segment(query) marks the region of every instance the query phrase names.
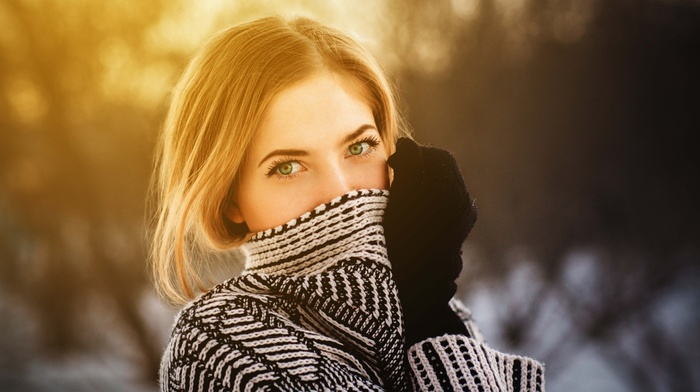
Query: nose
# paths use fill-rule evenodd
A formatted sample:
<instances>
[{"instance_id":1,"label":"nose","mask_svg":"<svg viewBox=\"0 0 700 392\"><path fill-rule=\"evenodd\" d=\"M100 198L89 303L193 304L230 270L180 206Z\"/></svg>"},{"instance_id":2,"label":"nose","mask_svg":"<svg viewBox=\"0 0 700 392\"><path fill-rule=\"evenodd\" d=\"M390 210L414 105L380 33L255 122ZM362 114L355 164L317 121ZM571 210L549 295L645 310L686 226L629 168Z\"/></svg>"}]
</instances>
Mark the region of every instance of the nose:
<instances>
[{"instance_id":1,"label":"nose","mask_svg":"<svg viewBox=\"0 0 700 392\"><path fill-rule=\"evenodd\" d=\"M317 194L319 198L319 204L325 203L352 190L357 189L357 184L354 183L352 173L348 172L346 167L345 169L342 164L337 163L328 166L328 173L320 179Z\"/></svg>"}]
</instances>

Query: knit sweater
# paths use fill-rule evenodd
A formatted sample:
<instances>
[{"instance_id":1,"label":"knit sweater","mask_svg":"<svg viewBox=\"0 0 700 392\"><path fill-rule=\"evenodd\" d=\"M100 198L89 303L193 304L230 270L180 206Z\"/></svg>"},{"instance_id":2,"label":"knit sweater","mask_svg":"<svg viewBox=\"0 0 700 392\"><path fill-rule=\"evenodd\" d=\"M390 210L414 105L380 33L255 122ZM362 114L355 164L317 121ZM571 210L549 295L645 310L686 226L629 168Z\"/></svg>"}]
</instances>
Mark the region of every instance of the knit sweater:
<instances>
[{"instance_id":1,"label":"knit sweater","mask_svg":"<svg viewBox=\"0 0 700 392\"><path fill-rule=\"evenodd\" d=\"M177 315L171 338L161 362L161 391L237 391L241 390L310 391L361 391L450 390L488 391L544 391L543 366L532 359L499 353L487 347L479 338L465 308L454 308L463 315L472 336L450 335L426 339L408 348L404 347L402 312L384 242L382 219L389 192L377 190L361 190L347 193L281 226L258 233L246 243L247 259L244 273L219 285L189 304Z\"/></svg>"}]
</instances>

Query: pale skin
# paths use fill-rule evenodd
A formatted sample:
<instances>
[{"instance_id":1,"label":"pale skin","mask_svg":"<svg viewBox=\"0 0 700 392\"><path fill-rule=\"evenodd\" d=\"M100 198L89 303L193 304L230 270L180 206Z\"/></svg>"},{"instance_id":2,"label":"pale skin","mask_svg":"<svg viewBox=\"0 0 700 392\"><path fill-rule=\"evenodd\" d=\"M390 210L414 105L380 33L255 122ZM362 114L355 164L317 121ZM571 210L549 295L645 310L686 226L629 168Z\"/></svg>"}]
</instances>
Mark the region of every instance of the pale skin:
<instances>
[{"instance_id":1,"label":"pale skin","mask_svg":"<svg viewBox=\"0 0 700 392\"><path fill-rule=\"evenodd\" d=\"M255 135L240 173L240 181L225 215L236 224L245 222L252 233L281 225L334 198L355 189L389 189L388 150L377 129L369 102L364 96L362 87L351 79L329 71L322 71L282 91L274 98Z\"/></svg>"}]
</instances>

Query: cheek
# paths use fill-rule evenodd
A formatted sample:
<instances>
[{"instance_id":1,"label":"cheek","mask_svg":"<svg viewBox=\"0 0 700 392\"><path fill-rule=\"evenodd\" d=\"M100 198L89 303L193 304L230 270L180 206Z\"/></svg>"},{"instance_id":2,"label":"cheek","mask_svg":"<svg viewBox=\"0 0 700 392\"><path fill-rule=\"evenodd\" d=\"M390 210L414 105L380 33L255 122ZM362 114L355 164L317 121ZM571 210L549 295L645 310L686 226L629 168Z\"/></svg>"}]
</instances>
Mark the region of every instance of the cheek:
<instances>
[{"instance_id":1,"label":"cheek","mask_svg":"<svg viewBox=\"0 0 700 392\"><path fill-rule=\"evenodd\" d=\"M286 203L279 193L268 192L264 192L246 200L245 204L241 205L243 216L250 231L255 232L271 228L283 223L286 215L286 207L290 203Z\"/></svg>"},{"instance_id":2,"label":"cheek","mask_svg":"<svg viewBox=\"0 0 700 392\"><path fill-rule=\"evenodd\" d=\"M254 191L248 193L242 208L243 216L251 232L256 232L273 228L286 223L292 219L296 218L320 204L311 199L314 194L314 189L308 189L300 183L281 184L273 180L259 182L249 189Z\"/></svg>"},{"instance_id":3,"label":"cheek","mask_svg":"<svg viewBox=\"0 0 700 392\"><path fill-rule=\"evenodd\" d=\"M381 173L379 179L381 183L379 189L389 189L390 183L389 167L385 164L381 169Z\"/></svg>"},{"instance_id":4,"label":"cheek","mask_svg":"<svg viewBox=\"0 0 700 392\"><path fill-rule=\"evenodd\" d=\"M380 159L375 163L374 163L370 169L362 173L360 177L364 179L363 184L360 184L359 188L364 188L389 189L389 168L385 159Z\"/></svg>"}]
</instances>

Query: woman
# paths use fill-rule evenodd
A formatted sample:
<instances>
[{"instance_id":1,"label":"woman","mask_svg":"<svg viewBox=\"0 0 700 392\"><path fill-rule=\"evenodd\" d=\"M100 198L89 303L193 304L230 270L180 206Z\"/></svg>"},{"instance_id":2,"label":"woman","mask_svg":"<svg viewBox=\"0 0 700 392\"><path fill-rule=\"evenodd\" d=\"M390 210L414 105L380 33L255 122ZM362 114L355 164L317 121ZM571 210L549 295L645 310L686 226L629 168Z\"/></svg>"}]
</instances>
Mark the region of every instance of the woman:
<instances>
[{"instance_id":1,"label":"woman","mask_svg":"<svg viewBox=\"0 0 700 392\"><path fill-rule=\"evenodd\" d=\"M157 286L166 299L187 304L177 316L172 336L161 363L161 389L167 391L274 390L543 390L543 366L533 360L492 351L481 342L466 312L451 301L462 264L460 248L477 216L453 157L443 150L421 146L406 137L387 78L369 53L346 35L308 19L265 18L230 28L210 40L192 60L175 90L162 137L156 172L159 210L152 254ZM217 252L238 247L246 252L244 273L210 288L202 271Z\"/></svg>"}]
</instances>

